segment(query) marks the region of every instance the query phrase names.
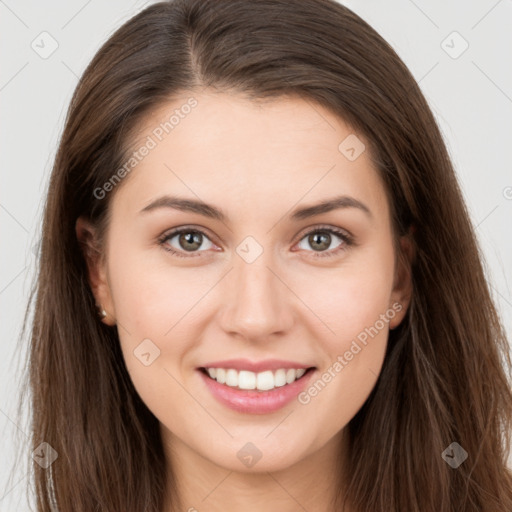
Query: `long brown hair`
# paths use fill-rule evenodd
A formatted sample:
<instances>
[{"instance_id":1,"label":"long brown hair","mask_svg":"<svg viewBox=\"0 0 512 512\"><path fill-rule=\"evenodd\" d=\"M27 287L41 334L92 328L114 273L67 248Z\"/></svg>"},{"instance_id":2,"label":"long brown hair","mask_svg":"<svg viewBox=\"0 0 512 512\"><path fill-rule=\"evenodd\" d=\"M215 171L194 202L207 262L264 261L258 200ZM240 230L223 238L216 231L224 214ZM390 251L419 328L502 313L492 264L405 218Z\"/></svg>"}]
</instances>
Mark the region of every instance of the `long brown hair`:
<instances>
[{"instance_id":1,"label":"long brown hair","mask_svg":"<svg viewBox=\"0 0 512 512\"><path fill-rule=\"evenodd\" d=\"M46 469L32 463L38 512L146 511L162 512L166 490L166 468L158 421L137 395L125 366L116 329L99 322L82 252L75 233L75 220L83 214L105 233L112 193L99 200L94 193L121 167L130 151L131 136L146 114L184 91L198 91L206 87L241 93L254 100L292 94L328 108L369 139L374 162L385 183L392 210L394 237L411 232L416 255L412 265L413 294L411 305L401 326L390 332L386 358L375 388L357 415L348 423L349 443L347 483L333 507L341 511L344 500L356 511L389 512L512 511L512 478L506 466L512 422L512 394L507 374L512 366L508 343L486 281L483 260L440 130L414 78L389 44L351 10L331 0L229 0L177 0L151 5L124 24L102 46L82 76L71 101L49 185L42 228L42 242L37 278L29 302L35 301L28 362L31 397L32 450L45 441L58 453L58 459ZM467 460L455 470L440 455L455 441L469 454Z\"/></svg>"}]
</instances>

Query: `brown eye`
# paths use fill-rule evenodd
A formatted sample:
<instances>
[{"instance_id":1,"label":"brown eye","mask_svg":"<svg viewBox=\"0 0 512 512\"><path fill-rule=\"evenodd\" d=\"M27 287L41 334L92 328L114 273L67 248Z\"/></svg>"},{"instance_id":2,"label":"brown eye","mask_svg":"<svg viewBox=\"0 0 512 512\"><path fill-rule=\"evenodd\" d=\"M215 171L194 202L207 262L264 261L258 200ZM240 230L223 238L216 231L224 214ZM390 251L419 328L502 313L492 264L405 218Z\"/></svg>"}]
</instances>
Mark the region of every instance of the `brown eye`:
<instances>
[{"instance_id":1,"label":"brown eye","mask_svg":"<svg viewBox=\"0 0 512 512\"><path fill-rule=\"evenodd\" d=\"M301 241L305 240L307 241L307 245L317 252L322 252L328 250L335 238L341 238L340 236L330 232L326 230L316 230L306 235ZM300 247L303 249L306 247ZM343 243L343 240L340 241Z\"/></svg>"},{"instance_id":2,"label":"brown eye","mask_svg":"<svg viewBox=\"0 0 512 512\"><path fill-rule=\"evenodd\" d=\"M315 257L328 257L337 255L340 252L346 250L349 246L353 245L353 241L352 236L345 232L334 228L317 228L305 234L299 243L298 248L304 249L308 252L313 252ZM332 248L332 244L336 243L336 239L340 241ZM312 251L308 249L313 249Z\"/></svg>"},{"instance_id":3,"label":"brown eye","mask_svg":"<svg viewBox=\"0 0 512 512\"><path fill-rule=\"evenodd\" d=\"M159 240L164 249L178 256L182 256L186 257L186 253L190 253L191 256L199 255L206 250L212 248L213 245L206 234L198 230L189 228L177 230L165 235ZM202 246L203 246L203 250L199 250ZM205 242L207 247L204 247Z\"/></svg>"},{"instance_id":4,"label":"brown eye","mask_svg":"<svg viewBox=\"0 0 512 512\"><path fill-rule=\"evenodd\" d=\"M313 234L308 235L308 242L313 249L323 251L328 249L331 243L331 238L332 238L330 234L326 232L320 232L320 231Z\"/></svg>"},{"instance_id":5,"label":"brown eye","mask_svg":"<svg viewBox=\"0 0 512 512\"><path fill-rule=\"evenodd\" d=\"M201 233L197 232L185 232L178 235L178 243L180 247L187 251L194 251L201 246L203 237Z\"/></svg>"}]
</instances>

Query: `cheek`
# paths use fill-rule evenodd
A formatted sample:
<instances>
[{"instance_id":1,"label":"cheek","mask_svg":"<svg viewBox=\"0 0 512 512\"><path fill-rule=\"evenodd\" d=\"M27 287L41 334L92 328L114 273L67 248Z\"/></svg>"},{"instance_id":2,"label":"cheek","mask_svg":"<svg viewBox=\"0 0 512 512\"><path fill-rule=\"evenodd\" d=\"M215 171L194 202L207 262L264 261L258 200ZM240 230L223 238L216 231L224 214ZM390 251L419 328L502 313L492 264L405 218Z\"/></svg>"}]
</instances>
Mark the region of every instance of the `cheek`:
<instances>
[{"instance_id":1,"label":"cheek","mask_svg":"<svg viewBox=\"0 0 512 512\"><path fill-rule=\"evenodd\" d=\"M150 389L152 395L156 389L157 375L162 375L163 369L168 367L168 361L176 360L187 347L182 343L171 343L186 323L185 318L181 320L196 299L193 290L195 286L188 287L178 269L172 272L155 264L149 260L143 251L130 250L119 241L110 254L109 278L120 342L127 368L137 389L143 394Z\"/></svg>"},{"instance_id":2,"label":"cheek","mask_svg":"<svg viewBox=\"0 0 512 512\"><path fill-rule=\"evenodd\" d=\"M295 279L296 291L304 300L316 317L322 321L319 333L326 350L331 356L347 350L351 341L376 324L379 330L387 330L388 322L383 326L379 320L391 307L390 299L393 285L394 255L391 242L385 239L362 250L357 250L347 255L346 259L336 268L317 268L307 273L303 272L300 277Z\"/></svg>"},{"instance_id":3,"label":"cheek","mask_svg":"<svg viewBox=\"0 0 512 512\"><path fill-rule=\"evenodd\" d=\"M190 319L193 318L194 306L205 292L204 288L205 284L198 276L178 268L173 270L168 266L164 268L136 254L121 251L111 256L119 261L111 268L111 285L114 301L119 338L124 360L132 382L142 400L161 422L177 428L175 416L169 414L169 404L173 403L190 409L195 404L186 401L187 397L179 383L183 380L179 364L194 345L196 337L190 335Z\"/></svg>"},{"instance_id":4,"label":"cheek","mask_svg":"<svg viewBox=\"0 0 512 512\"><path fill-rule=\"evenodd\" d=\"M110 260L116 263L111 265L110 274L111 285L116 315L119 324L125 327L125 331L132 333L137 336L152 337L163 339L170 337L173 329L188 320L188 312L200 299L207 289L208 279L206 274L197 269L174 267L166 261L165 255L155 258L155 251L165 250L155 248L148 251L123 250L123 246L120 242L117 249L112 251Z\"/></svg>"},{"instance_id":5,"label":"cheek","mask_svg":"<svg viewBox=\"0 0 512 512\"><path fill-rule=\"evenodd\" d=\"M182 372L183 367L188 368L193 364L190 358L201 339L202 326L208 323L210 310L204 310L204 297L215 285L219 278L219 273L206 266L202 268L172 266L165 254L150 258L158 249L154 249L151 256L143 251L132 251L119 243L109 256L114 263L109 271L120 343L127 369L137 391L152 411L158 411L163 404L182 399L182 389L177 383L186 377Z\"/></svg>"},{"instance_id":6,"label":"cheek","mask_svg":"<svg viewBox=\"0 0 512 512\"><path fill-rule=\"evenodd\" d=\"M330 412L325 420L334 431L349 422L366 400L374 386L381 369L385 354L389 330L389 322L394 318L396 311L390 302L393 280L394 256L390 242L358 254L357 258L347 258L346 263L334 271L316 273L315 287L310 287L307 296L307 303L323 323L317 337L317 342L324 355L318 377L298 400L302 405ZM313 280L310 276L301 283L303 289Z\"/></svg>"}]
</instances>

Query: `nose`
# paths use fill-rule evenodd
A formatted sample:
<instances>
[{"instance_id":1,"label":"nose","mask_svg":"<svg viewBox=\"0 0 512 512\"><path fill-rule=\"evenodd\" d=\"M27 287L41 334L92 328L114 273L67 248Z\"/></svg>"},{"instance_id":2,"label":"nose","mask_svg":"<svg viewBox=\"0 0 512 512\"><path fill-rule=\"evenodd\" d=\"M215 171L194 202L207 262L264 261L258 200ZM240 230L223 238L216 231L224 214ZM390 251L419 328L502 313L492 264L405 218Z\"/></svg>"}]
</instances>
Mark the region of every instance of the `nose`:
<instances>
[{"instance_id":1,"label":"nose","mask_svg":"<svg viewBox=\"0 0 512 512\"><path fill-rule=\"evenodd\" d=\"M265 252L255 261L249 264L241 258L235 258L234 267L224 284L224 292L227 298L221 321L222 327L227 334L255 342L263 342L275 339L275 335L281 335L290 330L294 319L293 310L294 306L293 293L286 285L286 281L281 277L270 259L266 257Z\"/></svg>"}]
</instances>

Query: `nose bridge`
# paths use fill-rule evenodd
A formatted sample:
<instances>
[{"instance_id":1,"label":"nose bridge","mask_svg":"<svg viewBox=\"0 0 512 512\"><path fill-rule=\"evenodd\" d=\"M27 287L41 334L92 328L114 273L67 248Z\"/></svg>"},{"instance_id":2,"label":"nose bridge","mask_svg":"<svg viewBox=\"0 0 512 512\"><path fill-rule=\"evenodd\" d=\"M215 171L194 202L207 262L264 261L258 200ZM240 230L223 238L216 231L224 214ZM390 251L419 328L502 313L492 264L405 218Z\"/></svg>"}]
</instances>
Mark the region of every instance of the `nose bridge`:
<instances>
[{"instance_id":1,"label":"nose bridge","mask_svg":"<svg viewBox=\"0 0 512 512\"><path fill-rule=\"evenodd\" d=\"M233 270L230 274L231 279L226 283L228 290L229 300L227 310L224 316L224 328L227 332L238 333L248 339L264 338L274 333L281 332L289 328L291 317L290 305L284 284L276 277L270 252L265 251L252 261L236 256Z\"/></svg>"}]
</instances>

